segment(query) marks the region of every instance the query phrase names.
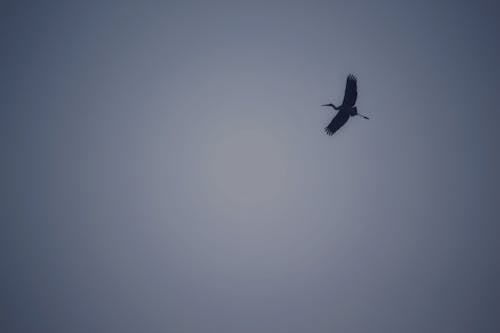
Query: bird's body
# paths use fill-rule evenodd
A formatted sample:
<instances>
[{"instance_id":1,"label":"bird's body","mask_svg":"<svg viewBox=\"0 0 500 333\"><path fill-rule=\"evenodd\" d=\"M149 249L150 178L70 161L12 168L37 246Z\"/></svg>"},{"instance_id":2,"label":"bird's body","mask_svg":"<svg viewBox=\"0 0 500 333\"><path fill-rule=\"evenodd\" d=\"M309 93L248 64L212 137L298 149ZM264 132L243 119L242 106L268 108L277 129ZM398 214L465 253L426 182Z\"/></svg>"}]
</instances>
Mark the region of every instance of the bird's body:
<instances>
[{"instance_id":1,"label":"bird's body","mask_svg":"<svg viewBox=\"0 0 500 333\"><path fill-rule=\"evenodd\" d=\"M355 105L357 98L357 80L354 75L350 74L347 78L345 93L344 98L342 104L338 107L331 103L322 106L328 106L339 112L336 115L325 129L325 132L329 135L333 135L339 129L348 121L350 117L359 116L368 119L366 116L359 114Z\"/></svg>"}]
</instances>

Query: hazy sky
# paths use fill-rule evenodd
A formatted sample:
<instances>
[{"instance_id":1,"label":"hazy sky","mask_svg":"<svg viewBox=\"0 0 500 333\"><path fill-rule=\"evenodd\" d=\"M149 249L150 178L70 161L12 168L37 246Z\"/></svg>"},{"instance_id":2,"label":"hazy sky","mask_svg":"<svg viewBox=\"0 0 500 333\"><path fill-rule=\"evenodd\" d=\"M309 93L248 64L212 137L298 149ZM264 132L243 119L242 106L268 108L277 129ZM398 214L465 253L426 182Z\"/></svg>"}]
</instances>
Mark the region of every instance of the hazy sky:
<instances>
[{"instance_id":1,"label":"hazy sky","mask_svg":"<svg viewBox=\"0 0 500 333\"><path fill-rule=\"evenodd\" d=\"M132 332L217 333L500 332L500 175L500 42L500 5L492 1L16 1L0 1L0 42L1 252L0 332ZM341 102L347 74L353 72L359 79L358 110L372 119L354 118L332 138L322 132L334 114L320 104Z\"/></svg>"}]
</instances>

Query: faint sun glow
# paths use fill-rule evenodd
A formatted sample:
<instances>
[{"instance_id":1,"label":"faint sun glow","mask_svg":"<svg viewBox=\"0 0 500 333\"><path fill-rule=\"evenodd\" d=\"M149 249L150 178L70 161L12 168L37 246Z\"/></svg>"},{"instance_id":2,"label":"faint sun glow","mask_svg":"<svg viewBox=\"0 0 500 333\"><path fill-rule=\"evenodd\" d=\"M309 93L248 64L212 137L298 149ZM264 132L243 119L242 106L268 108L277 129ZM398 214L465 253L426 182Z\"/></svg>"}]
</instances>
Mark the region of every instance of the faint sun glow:
<instances>
[{"instance_id":1,"label":"faint sun glow","mask_svg":"<svg viewBox=\"0 0 500 333\"><path fill-rule=\"evenodd\" d=\"M287 156L284 146L270 133L263 131L246 129L241 131L233 131L229 133L225 133L212 142L206 152L207 164L207 171L206 175L210 189L211 201L221 204L229 204L237 208L266 208L286 197L288 177Z\"/></svg>"}]
</instances>

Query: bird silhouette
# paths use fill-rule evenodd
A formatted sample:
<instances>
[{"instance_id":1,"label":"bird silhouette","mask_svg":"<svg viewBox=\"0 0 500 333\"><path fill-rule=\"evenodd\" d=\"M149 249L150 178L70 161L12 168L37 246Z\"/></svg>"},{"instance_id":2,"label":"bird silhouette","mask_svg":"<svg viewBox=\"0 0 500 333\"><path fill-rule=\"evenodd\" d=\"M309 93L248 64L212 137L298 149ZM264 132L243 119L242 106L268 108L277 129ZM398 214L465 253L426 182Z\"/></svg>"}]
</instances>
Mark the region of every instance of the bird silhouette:
<instances>
[{"instance_id":1,"label":"bird silhouette","mask_svg":"<svg viewBox=\"0 0 500 333\"><path fill-rule=\"evenodd\" d=\"M325 129L326 134L331 136L336 132L348 121L350 117L360 116L366 119L370 119L366 116L358 113L357 108L355 105L357 97L357 79L354 75L350 74L347 77L345 93L343 101L341 105L337 107L333 103L321 105L331 107L335 110L339 111Z\"/></svg>"}]
</instances>

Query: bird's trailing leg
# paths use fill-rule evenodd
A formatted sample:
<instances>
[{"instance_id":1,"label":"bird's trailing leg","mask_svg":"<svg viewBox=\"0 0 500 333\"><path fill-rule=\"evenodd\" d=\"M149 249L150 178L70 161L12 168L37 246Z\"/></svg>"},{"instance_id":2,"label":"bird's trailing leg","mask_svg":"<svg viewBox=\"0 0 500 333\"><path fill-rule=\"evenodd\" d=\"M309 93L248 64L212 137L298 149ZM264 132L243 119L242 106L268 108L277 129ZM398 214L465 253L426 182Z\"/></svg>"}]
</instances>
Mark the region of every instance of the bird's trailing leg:
<instances>
[{"instance_id":1,"label":"bird's trailing leg","mask_svg":"<svg viewBox=\"0 0 500 333\"><path fill-rule=\"evenodd\" d=\"M364 115L359 113L357 107L353 107L351 110L351 116L358 116L362 117L366 119L370 119L368 117Z\"/></svg>"}]
</instances>

